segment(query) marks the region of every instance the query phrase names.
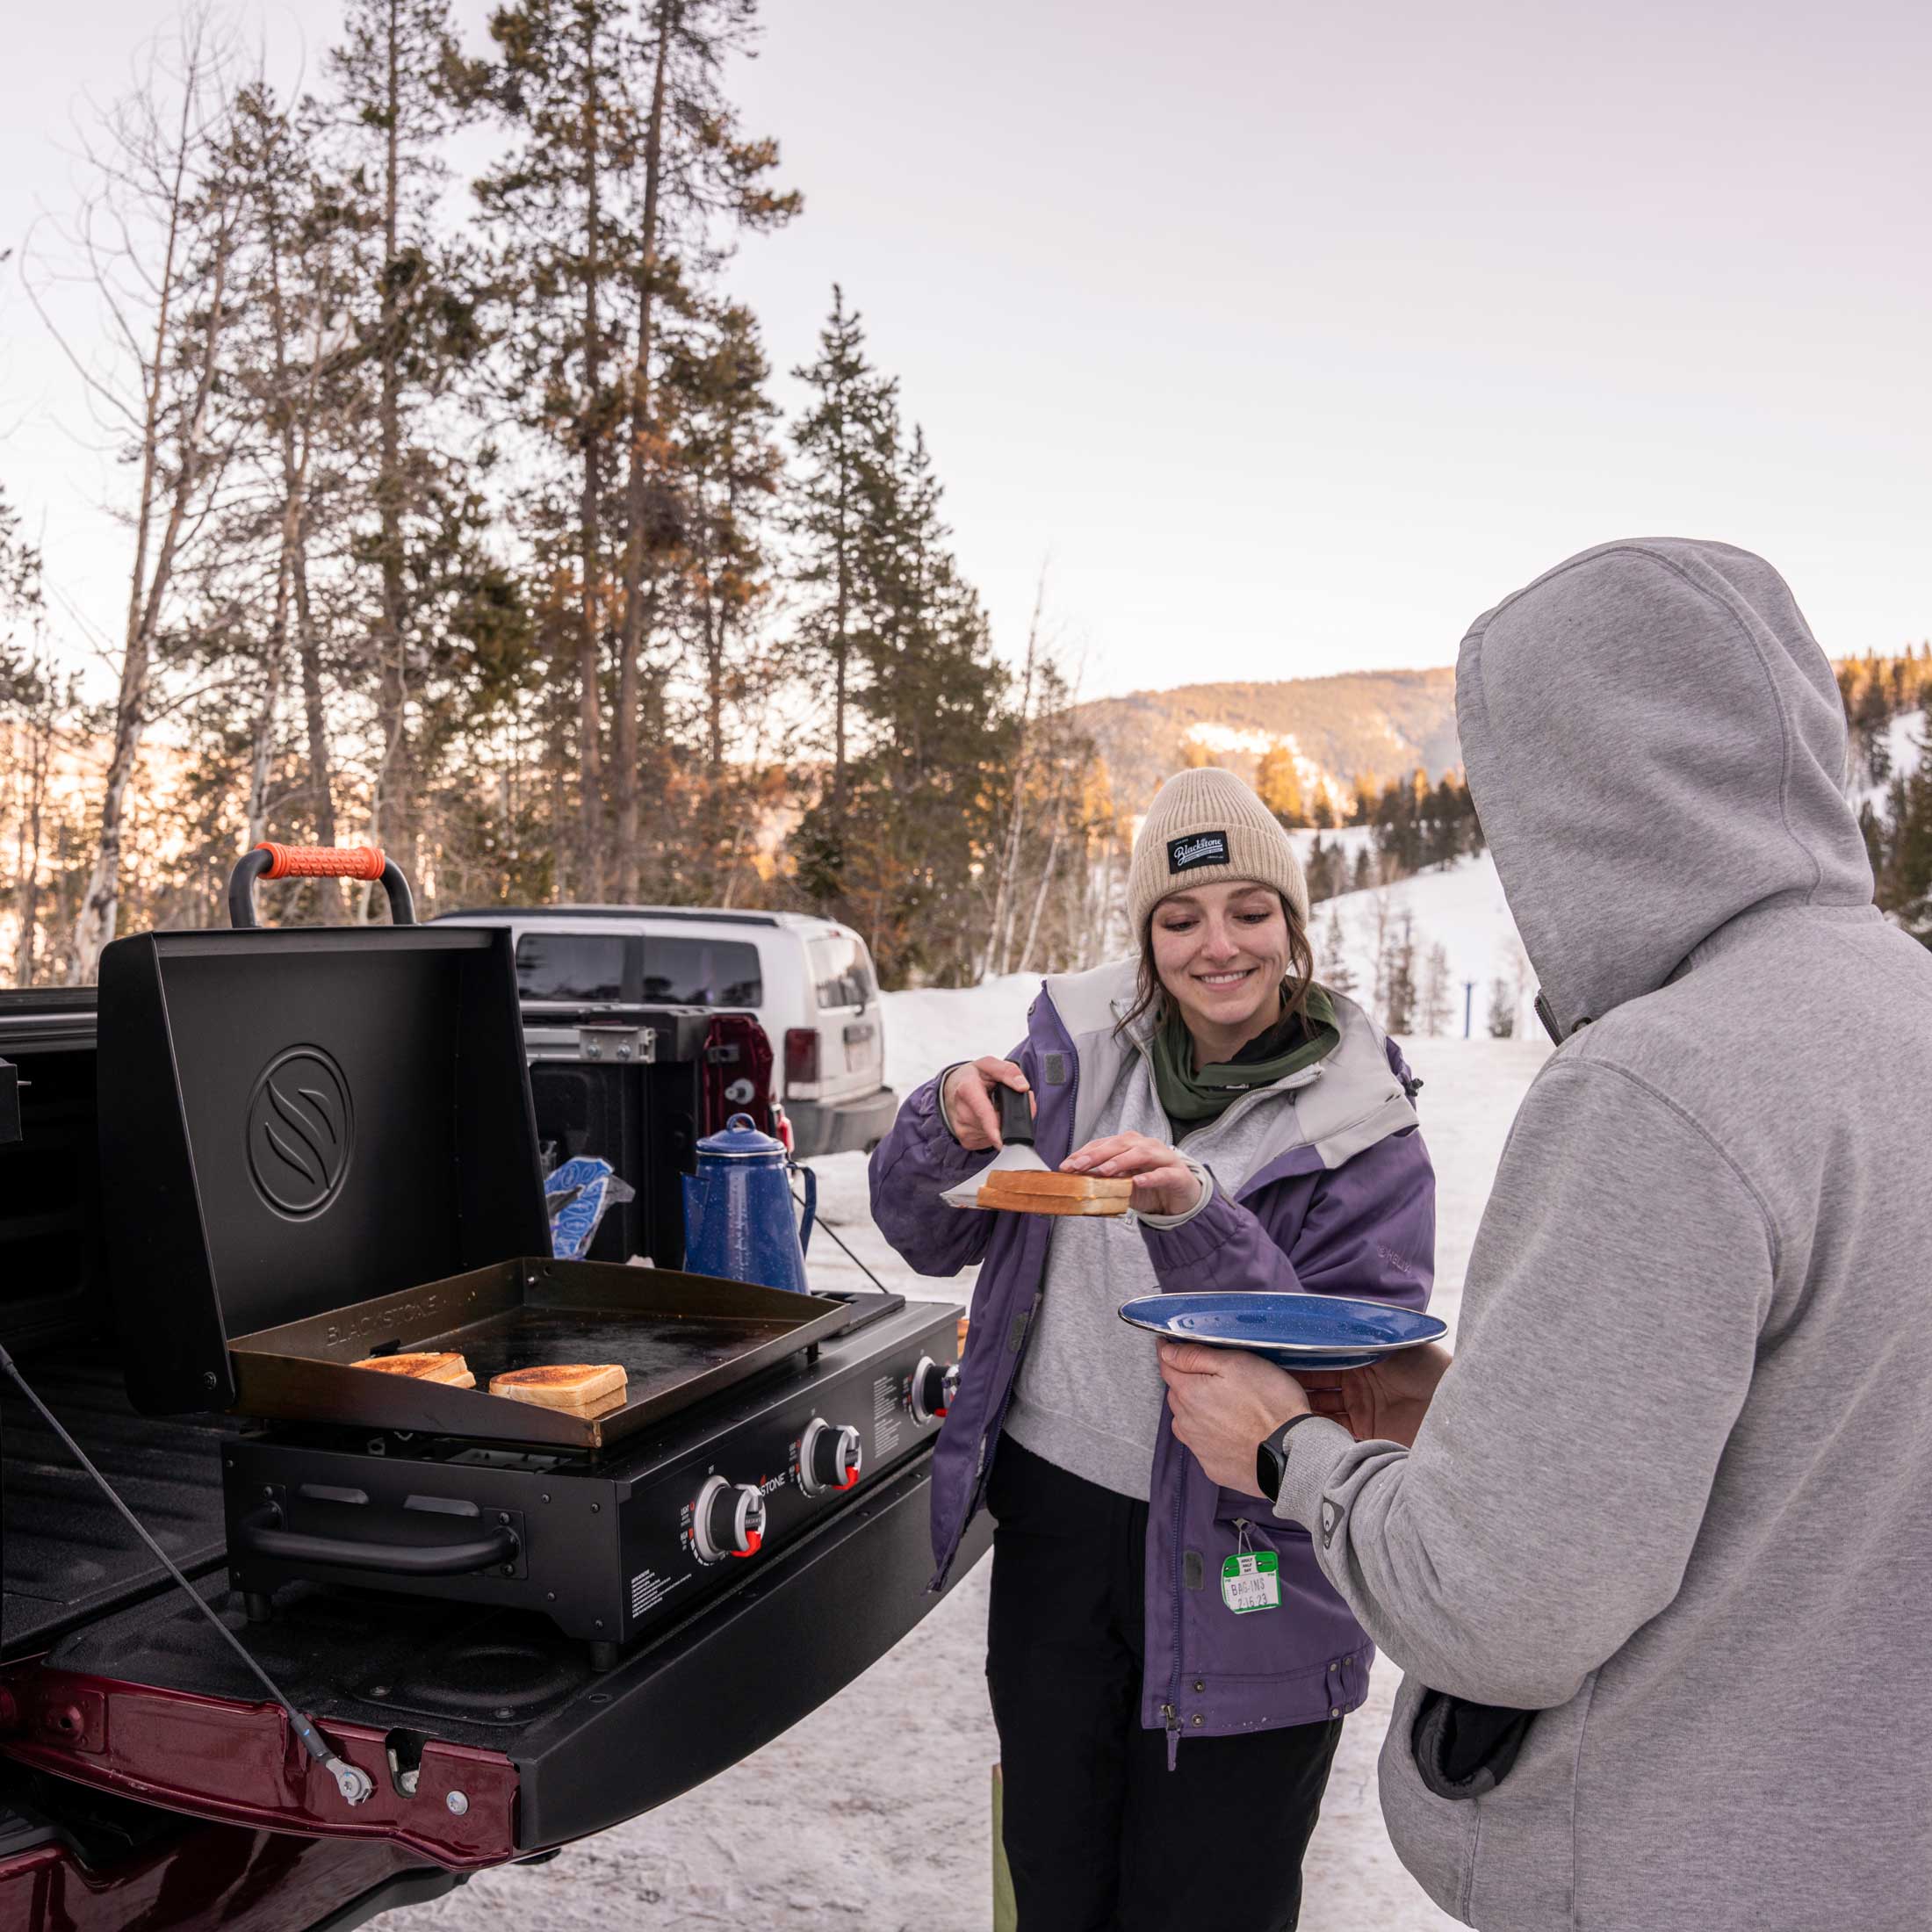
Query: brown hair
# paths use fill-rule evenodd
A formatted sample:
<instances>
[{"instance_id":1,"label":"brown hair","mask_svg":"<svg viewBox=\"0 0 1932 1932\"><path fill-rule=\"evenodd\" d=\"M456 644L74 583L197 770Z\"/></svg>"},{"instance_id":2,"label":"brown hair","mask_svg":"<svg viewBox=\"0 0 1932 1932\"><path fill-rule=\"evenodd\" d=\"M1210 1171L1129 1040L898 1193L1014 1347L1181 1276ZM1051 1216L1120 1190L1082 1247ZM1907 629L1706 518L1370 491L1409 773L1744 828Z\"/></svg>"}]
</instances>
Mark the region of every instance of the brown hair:
<instances>
[{"instance_id":1,"label":"brown hair","mask_svg":"<svg viewBox=\"0 0 1932 1932\"><path fill-rule=\"evenodd\" d=\"M1314 984L1312 948L1300 918L1285 896L1277 892L1288 934L1288 972L1283 982L1286 996L1275 1024L1290 1016L1305 1014L1308 996ZM1134 1003L1115 1027L1116 1034L1124 1034L1150 1013L1159 1013L1166 992L1158 977L1151 941L1152 920L1158 901L1142 928Z\"/></svg>"}]
</instances>

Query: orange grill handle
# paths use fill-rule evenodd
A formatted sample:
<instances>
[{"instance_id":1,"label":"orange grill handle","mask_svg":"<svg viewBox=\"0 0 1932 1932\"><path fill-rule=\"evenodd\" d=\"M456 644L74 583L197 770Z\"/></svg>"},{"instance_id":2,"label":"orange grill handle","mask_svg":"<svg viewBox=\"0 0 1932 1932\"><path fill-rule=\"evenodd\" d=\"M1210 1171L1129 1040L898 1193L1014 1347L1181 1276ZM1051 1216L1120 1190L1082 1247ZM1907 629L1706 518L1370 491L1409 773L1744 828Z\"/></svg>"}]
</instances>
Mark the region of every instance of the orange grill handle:
<instances>
[{"instance_id":1,"label":"orange grill handle","mask_svg":"<svg viewBox=\"0 0 1932 1932\"><path fill-rule=\"evenodd\" d=\"M381 880L386 864L385 854L378 848L366 845L350 848L288 846L263 840L254 849L270 854L270 864L262 876L272 880L297 877L339 877L376 882Z\"/></svg>"},{"instance_id":2,"label":"orange grill handle","mask_svg":"<svg viewBox=\"0 0 1932 1932\"><path fill-rule=\"evenodd\" d=\"M227 894L231 925L239 929L256 926L252 892L256 880L308 877L351 879L381 883L389 901L393 925L415 924L415 909L410 888L401 870L372 845L345 848L288 846L263 841L241 857L231 875Z\"/></svg>"}]
</instances>

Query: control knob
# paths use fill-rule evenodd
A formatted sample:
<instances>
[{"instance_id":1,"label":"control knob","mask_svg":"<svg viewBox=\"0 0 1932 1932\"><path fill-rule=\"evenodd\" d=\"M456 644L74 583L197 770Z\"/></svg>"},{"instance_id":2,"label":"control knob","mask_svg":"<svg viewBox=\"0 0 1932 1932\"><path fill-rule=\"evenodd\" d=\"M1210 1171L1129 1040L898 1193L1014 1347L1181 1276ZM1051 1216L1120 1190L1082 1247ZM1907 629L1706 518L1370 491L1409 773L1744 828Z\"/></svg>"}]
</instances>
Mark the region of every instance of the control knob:
<instances>
[{"instance_id":1,"label":"control knob","mask_svg":"<svg viewBox=\"0 0 1932 1932\"><path fill-rule=\"evenodd\" d=\"M907 1404L915 1421L921 1424L944 1417L957 1391L960 1367L955 1364L942 1366L922 1355L912 1373Z\"/></svg>"},{"instance_id":2,"label":"control knob","mask_svg":"<svg viewBox=\"0 0 1932 1932\"><path fill-rule=\"evenodd\" d=\"M713 1474L704 1484L692 1509L693 1545L701 1561L710 1564L727 1555L747 1559L760 1549L767 1520L764 1497L754 1485L729 1483L724 1476Z\"/></svg>"},{"instance_id":3,"label":"control knob","mask_svg":"<svg viewBox=\"0 0 1932 1932\"><path fill-rule=\"evenodd\" d=\"M808 1497L827 1490L843 1490L852 1488L859 1480L861 1464L861 1442L859 1430L849 1425L835 1429L822 1418L813 1417L801 1438L799 1451L799 1485Z\"/></svg>"}]
</instances>

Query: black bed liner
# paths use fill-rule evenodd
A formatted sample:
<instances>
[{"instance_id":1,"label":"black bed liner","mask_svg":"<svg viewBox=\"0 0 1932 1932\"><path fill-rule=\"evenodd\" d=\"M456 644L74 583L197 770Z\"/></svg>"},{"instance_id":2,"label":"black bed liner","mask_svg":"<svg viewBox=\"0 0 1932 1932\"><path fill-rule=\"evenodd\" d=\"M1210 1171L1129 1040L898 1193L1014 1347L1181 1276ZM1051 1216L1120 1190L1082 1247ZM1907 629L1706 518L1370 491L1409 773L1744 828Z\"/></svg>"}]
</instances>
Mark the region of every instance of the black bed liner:
<instances>
[{"instance_id":1,"label":"black bed liner","mask_svg":"<svg viewBox=\"0 0 1932 1932\"><path fill-rule=\"evenodd\" d=\"M0 1590L0 1657L30 1654L79 1622L171 1586L165 1572L9 1380L0 1374L0 1454L5 1471L0 1488L0 1551L4 1551L4 1590ZM137 1415L127 1398L119 1361L97 1351L73 1349L35 1356L21 1365L32 1385L173 1560L191 1575L221 1562L225 1550L219 1445L241 1425L212 1417L155 1418Z\"/></svg>"}]
</instances>

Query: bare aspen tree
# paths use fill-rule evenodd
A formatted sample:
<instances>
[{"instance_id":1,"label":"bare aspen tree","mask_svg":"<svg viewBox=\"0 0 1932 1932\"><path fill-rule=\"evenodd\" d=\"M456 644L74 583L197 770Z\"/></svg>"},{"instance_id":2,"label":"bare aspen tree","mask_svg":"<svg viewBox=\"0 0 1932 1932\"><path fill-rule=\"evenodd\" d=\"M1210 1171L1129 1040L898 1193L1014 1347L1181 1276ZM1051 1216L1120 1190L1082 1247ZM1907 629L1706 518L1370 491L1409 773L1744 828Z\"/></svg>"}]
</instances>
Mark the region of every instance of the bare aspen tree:
<instances>
[{"instance_id":1,"label":"bare aspen tree","mask_svg":"<svg viewBox=\"0 0 1932 1932\"><path fill-rule=\"evenodd\" d=\"M231 321L228 279L242 210L213 162L230 112L229 60L204 15L190 15L176 37L151 46L139 84L83 133L86 187L68 240L69 260L58 265L37 256L25 278L32 298L86 385L97 419L132 459L137 479L126 515L133 547L108 763L99 805L95 854L77 919L69 980L89 982L117 927L127 796L154 700L153 682L178 575L204 526L230 452L216 388L222 341ZM78 279L90 285L100 304L107 346L100 357L83 357L48 311L56 282Z\"/></svg>"},{"instance_id":2,"label":"bare aspen tree","mask_svg":"<svg viewBox=\"0 0 1932 1932\"><path fill-rule=\"evenodd\" d=\"M1034 740L1034 689L1042 645L1041 633L1047 577L1044 565L1039 573L1021 668L1019 710L1020 724L1009 795L1007 823L999 852L986 956L981 974L1009 972L1010 934L1025 825L1025 790Z\"/></svg>"},{"instance_id":3,"label":"bare aspen tree","mask_svg":"<svg viewBox=\"0 0 1932 1932\"><path fill-rule=\"evenodd\" d=\"M306 773L300 789L317 843L336 843L330 733L324 707L321 642L310 577L317 465L343 447L367 394L348 318L352 291L351 227L336 184L316 169L321 115L311 102L285 106L259 77L240 91L229 163L248 192L249 213L242 259L247 311L239 335L235 380L249 411L249 461L258 478L259 503L249 518L270 549L261 695L251 745L245 840L251 847L267 833L275 755L291 647L299 670ZM340 909L340 888L324 881L319 895L325 908Z\"/></svg>"}]
</instances>

